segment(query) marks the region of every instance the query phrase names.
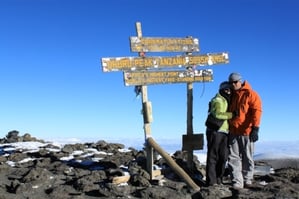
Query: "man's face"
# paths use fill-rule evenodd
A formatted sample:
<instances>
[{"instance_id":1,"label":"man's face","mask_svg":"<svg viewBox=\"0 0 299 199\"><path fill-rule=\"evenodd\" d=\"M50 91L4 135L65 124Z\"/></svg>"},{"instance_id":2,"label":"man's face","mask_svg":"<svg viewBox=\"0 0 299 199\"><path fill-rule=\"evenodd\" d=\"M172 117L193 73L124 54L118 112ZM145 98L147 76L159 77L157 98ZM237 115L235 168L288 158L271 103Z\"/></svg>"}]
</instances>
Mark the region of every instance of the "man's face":
<instances>
[{"instance_id":1,"label":"man's face","mask_svg":"<svg viewBox=\"0 0 299 199\"><path fill-rule=\"evenodd\" d=\"M239 90L242 86L241 80L237 80L239 81L232 81L230 82L232 86L233 90Z\"/></svg>"}]
</instances>

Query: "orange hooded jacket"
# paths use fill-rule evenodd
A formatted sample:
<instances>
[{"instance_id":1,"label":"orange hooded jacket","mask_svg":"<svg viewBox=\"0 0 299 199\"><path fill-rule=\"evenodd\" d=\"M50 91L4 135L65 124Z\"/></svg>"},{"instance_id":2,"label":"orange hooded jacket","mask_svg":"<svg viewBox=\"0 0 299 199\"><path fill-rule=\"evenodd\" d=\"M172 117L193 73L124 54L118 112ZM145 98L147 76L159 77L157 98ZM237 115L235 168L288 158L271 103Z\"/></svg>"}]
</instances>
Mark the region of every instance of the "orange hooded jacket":
<instances>
[{"instance_id":1,"label":"orange hooded jacket","mask_svg":"<svg viewBox=\"0 0 299 199\"><path fill-rule=\"evenodd\" d=\"M262 104L261 100L259 96L251 87L247 81L244 81L243 85L242 86L239 90L233 91L232 99L231 100L229 109L231 112L235 111L239 111L239 116L236 117L230 120L229 121L229 126L230 132L234 135L249 135L251 131L251 127L256 126L254 127L259 127L262 113Z\"/></svg>"}]
</instances>

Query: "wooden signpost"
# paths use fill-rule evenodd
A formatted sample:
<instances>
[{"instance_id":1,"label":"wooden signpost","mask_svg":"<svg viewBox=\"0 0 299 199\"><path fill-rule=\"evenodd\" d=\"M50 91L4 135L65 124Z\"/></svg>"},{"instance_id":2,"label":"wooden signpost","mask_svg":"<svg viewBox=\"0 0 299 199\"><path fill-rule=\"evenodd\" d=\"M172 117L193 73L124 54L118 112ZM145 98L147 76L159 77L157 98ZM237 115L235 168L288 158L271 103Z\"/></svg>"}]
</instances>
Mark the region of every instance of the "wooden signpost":
<instances>
[{"instance_id":1,"label":"wooden signpost","mask_svg":"<svg viewBox=\"0 0 299 199\"><path fill-rule=\"evenodd\" d=\"M194 135L192 122L193 114L193 82L209 82L213 81L213 71L210 69L198 70L196 66L208 66L218 64L225 64L229 63L228 52L201 54L192 54L199 51L199 39L190 37L178 38L142 37L141 23L137 22L136 27L137 36L130 37L130 47L131 51L140 53L138 57L113 57L101 59L103 72L123 71L124 82L125 86L136 86L140 87L142 97L142 101L145 137L146 141L153 144L146 144L147 160L147 170L153 178L153 146L157 151L161 150L152 139L150 125L152 118L151 102L148 101L147 90L147 85L154 84L177 83L187 83L187 134L183 136L183 150L188 151L188 166L192 171L193 161L193 150L203 149L203 134ZM145 54L149 52L183 52L185 55L158 57L146 57ZM188 183L192 187L196 187L184 174L181 170L174 166L174 168ZM167 156L163 151L161 155ZM170 157L165 157L166 161Z\"/></svg>"}]
</instances>

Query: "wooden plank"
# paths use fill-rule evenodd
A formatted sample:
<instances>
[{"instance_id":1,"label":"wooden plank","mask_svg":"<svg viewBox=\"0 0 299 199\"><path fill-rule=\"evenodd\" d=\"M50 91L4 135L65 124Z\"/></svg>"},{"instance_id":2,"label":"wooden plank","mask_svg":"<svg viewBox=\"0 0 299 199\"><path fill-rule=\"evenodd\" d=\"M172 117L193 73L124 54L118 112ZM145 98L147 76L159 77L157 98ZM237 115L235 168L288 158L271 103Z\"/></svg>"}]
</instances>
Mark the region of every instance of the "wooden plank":
<instances>
[{"instance_id":1,"label":"wooden plank","mask_svg":"<svg viewBox=\"0 0 299 199\"><path fill-rule=\"evenodd\" d=\"M211 82L213 79L213 72L210 68L205 70L193 71L184 70L178 71L152 71L130 72L124 72L124 81L126 86L139 85L157 84L174 83L198 82Z\"/></svg>"},{"instance_id":2,"label":"wooden plank","mask_svg":"<svg viewBox=\"0 0 299 199\"><path fill-rule=\"evenodd\" d=\"M190 134L188 135L183 135L183 149L181 150L199 150L203 149L203 134Z\"/></svg>"},{"instance_id":3,"label":"wooden plank","mask_svg":"<svg viewBox=\"0 0 299 199\"><path fill-rule=\"evenodd\" d=\"M156 169L158 170L153 170L153 171L152 174L153 172L153 177L162 176L162 173L160 169Z\"/></svg>"},{"instance_id":4,"label":"wooden plank","mask_svg":"<svg viewBox=\"0 0 299 199\"><path fill-rule=\"evenodd\" d=\"M222 53L218 53L199 55L186 55L170 57L128 57L106 58L101 58L103 72L120 71L118 70L131 71L135 71L135 70L155 68L155 69L162 68L166 68L188 66L203 66L219 64L225 64L229 63L228 53L224 52Z\"/></svg>"},{"instance_id":5,"label":"wooden plank","mask_svg":"<svg viewBox=\"0 0 299 199\"><path fill-rule=\"evenodd\" d=\"M199 52L199 40L196 38L189 37L185 38L172 38L150 37L139 37L133 36L135 37L130 37L130 47L132 52Z\"/></svg>"},{"instance_id":6,"label":"wooden plank","mask_svg":"<svg viewBox=\"0 0 299 199\"><path fill-rule=\"evenodd\" d=\"M126 176L121 176L113 177L112 182L113 184L117 184L124 183L128 182L130 178L130 175L124 175Z\"/></svg>"}]
</instances>

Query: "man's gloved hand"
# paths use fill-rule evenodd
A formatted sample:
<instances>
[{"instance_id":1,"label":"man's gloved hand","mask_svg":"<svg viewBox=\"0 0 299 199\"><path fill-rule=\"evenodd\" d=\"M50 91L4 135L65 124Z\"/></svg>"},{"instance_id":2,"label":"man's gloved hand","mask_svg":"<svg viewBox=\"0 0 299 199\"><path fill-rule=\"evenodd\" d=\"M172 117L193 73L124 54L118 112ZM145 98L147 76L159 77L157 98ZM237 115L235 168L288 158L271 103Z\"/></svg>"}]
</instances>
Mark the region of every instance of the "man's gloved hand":
<instances>
[{"instance_id":1,"label":"man's gloved hand","mask_svg":"<svg viewBox=\"0 0 299 199\"><path fill-rule=\"evenodd\" d=\"M239 110L234 110L232 113L232 118L234 118L239 117L240 113L239 115Z\"/></svg>"},{"instance_id":2,"label":"man's gloved hand","mask_svg":"<svg viewBox=\"0 0 299 199\"><path fill-rule=\"evenodd\" d=\"M250 141L252 142L256 142L258 139L258 135L259 127L253 126L250 133L249 138L250 136Z\"/></svg>"}]
</instances>

